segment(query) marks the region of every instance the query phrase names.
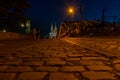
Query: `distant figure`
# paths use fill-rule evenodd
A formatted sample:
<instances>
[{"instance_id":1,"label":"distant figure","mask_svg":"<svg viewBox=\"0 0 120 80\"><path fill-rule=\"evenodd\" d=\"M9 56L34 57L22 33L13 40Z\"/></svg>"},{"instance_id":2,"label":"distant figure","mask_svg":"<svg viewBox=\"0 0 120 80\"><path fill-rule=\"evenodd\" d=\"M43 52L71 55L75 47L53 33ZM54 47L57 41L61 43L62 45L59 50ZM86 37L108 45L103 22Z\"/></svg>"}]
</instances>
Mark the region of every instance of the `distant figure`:
<instances>
[{"instance_id":1,"label":"distant figure","mask_svg":"<svg viewBox=\"0 0 120 80\"><path fill-rule=\"evenodd\" d=\"M37 29L37 34L36 35L38 41L40 38L40 31L41 30Z\"/></svg>"},{"instance_id":2,"label":"distant figure","mask_svg":"<svg viewBox=\"0 0 120 80\"><path fill-rule=\"evenodd\" d=\"M37 36L37 32L36 28L33 28L32 30L32 34L33 40L37 40L36 34Z\"/></svg>"}]
</instances>

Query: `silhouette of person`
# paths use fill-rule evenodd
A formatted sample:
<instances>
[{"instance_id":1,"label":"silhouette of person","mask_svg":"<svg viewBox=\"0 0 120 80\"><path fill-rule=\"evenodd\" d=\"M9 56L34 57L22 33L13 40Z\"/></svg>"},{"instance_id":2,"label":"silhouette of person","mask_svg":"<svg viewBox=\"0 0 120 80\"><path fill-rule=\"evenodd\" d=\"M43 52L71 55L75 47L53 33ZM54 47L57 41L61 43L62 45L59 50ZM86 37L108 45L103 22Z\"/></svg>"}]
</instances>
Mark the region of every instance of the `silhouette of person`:
<instances>
[{"instance_id":1,"label":"silhouette of person","mask_svg":"<svg viewBox=\"0 0 120 80\"><path fill-rule=\"evenodd\" d=\"M37 34L36 35L38 41L40 38L40 31L41 30L37 29Z\"/></svg>"},{"instance_id":2,"label":"silhouette of person","mask_svg":"<svg viewBox=\"0 0 120 80\"><path fill-rule=\"evenodd\" d=\"M32 32L33 40L37 40L36 34L37 36L37 31L35 27L32 29Z\"/></svg>"}]
</instances>

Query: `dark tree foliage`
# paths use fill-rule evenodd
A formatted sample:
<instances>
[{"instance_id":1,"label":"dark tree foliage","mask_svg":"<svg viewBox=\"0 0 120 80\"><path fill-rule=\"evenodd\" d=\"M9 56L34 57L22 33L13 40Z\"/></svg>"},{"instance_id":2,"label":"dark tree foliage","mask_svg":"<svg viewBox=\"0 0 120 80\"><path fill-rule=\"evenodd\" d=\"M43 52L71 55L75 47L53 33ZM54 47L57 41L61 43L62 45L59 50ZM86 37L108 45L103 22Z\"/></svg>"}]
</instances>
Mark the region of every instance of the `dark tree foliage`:
<instances>
[{"instance_id":1,"label":"dark tree foliage","mask_svg":"<svg viewBox=\"0 0 120 80\"><path fill-rule=\"evenodd\" d=\"M20 21L21 22L24 22L26 19L25 14L24 14L26 9L30 9L31 7L31 6L28 2L28 0L0 0L0 29L5 28L7 28L8 31L13 31L17 32L19 30L17 30L19 26Z\"/></svg>"}]
</instances>

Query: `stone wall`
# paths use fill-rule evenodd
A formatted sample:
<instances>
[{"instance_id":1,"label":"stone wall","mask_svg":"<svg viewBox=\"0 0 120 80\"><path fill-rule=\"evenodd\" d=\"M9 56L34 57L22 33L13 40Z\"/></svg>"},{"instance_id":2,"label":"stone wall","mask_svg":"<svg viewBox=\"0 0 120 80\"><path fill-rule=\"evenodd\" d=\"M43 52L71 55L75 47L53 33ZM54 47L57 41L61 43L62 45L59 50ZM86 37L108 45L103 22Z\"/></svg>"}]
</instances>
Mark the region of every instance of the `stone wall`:
<instances>
[{"instance_id":1,"label":"stone wall","mask_svg":"<svg viewBox=\"0 0 120 80\"><path fill-rule=\"evenodd\" d=\"M17 33L9 32L0 32L0 40L9 40L22 39L29 39L31 37L29 35L25 35Z\"/></svg>"}]
</instances>

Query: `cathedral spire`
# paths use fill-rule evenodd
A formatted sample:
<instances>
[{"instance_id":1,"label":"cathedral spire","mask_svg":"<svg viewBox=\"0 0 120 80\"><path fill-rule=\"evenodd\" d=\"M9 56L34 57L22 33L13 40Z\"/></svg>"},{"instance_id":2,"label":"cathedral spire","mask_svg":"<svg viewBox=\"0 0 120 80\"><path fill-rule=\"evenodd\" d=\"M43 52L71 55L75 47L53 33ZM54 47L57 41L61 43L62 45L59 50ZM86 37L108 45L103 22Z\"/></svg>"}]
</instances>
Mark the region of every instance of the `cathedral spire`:
<instances>
[{"instance_id":1,"label":"cathedral spire","mask_svg":"<svg viewBox=\"0 0 120 80\"><path fill-rule=\"evenodd\" d=\"M55 21L54 31L55 30L56 32L57 28L56 22Z\"/></svg>"},{"instance_id":2,"label":"cathedral spire","mask_svg":"<svg viewBox=\"0 0 120 80\"><path fill-rule=\"evenodd\" d=\"M51 22L51 29L49 34L49 38L56 38L57 34L57 26L55 22L54 26Z\"/></svg>"},{"instance_id":3,"label":"cathedral spire","mask_svg":"<svg viewBox=\"0 0 120 80\"><path fill-rule=\"evenodd\" d=\"M51 22L51 32L53 32L53 24Z\"/></svg>"}]
</instances>

